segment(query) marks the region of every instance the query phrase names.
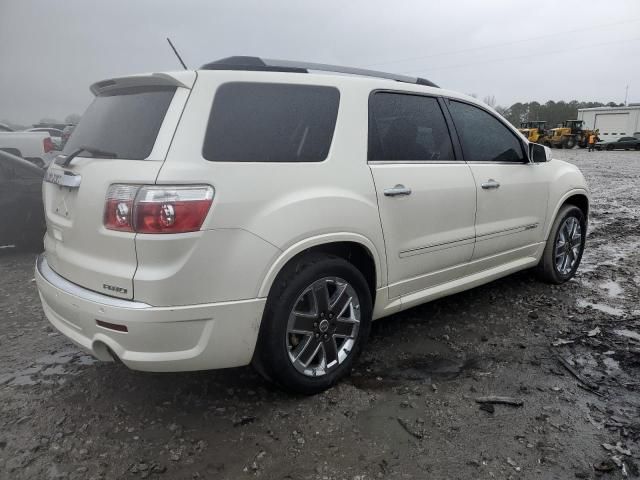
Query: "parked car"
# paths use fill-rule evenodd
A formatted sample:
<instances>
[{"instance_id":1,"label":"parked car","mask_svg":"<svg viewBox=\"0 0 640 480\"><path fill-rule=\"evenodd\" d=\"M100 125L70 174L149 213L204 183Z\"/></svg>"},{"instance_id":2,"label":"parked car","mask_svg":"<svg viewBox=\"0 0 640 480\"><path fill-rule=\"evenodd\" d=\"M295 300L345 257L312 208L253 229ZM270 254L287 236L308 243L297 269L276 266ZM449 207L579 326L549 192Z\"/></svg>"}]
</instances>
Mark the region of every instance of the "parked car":
<instances>
[{"instance_id":1,"label":"parked car","mask_svg":"<svg viewBox=\"0 0 640 480\"><path fill-rule=\"evenodd\" d=\"M0 228L0 246L13 245L20 249L41 252L43 248L43 238L45 230L45 224L42 197L42 183L44 172L39 168L19 157L0 151L0 224L4 227Z\"/></svg>"},{"instance_id":2,"label":"parked car","mask_svg":"<svg viewBox=\"0 0 640 480\"><path fill-rule=\"evenodd\" d=\"M75 125L67 125L63 130L61 142L61 146L63 149L71 135L71 134L75 128Z\"/></svg>"},{"instance_id":3,"label":"parked car","mask_svg":"<svg viewBox=\"0 0 640 480\"><path fill-rule=\"evenodd\" d=\"M62 150L62 140L63 130L55 128L47 127L34 127L25 131L32 132L47 132L50 136L52 140L55 150Z\"/></svg>"},{"instance_id":4,"label":"parked car","mask_svg":"<svg viewBox=\"0 0 640 480\"><path fill-rule=\"evenodd\" d=\"M594 145L597 150L612 150L617 149L630 150L634 149L636 150L640 150L640 138L630 137L623 137L616 140L606 140L598 142Z\"/></svg>"},{"instance_id":5,"label":"parked car","mask_svg":"<svg viewBox=\"0 0 640 480\"><path fill-rule=\"evenodd\" d=\"M47 170L44 187L47 228L44 254L37 260L36 279L48 320L65 335L101 360L119 359L133 370L178 371L236 367L252 363L265 377L290 390L308 394L321 391L348 374L369 333L372 320L533 267L544 281L560 284L575 276L584 249L589 203L587 184L576 166L551 158L551 149L529 142L499 114L471 97L439 88L427 80L348 68L233 57L189 71L108 79L90 87L95 96L58 161Z\"/></svg>"},{"instance_id":6,"label":"parked car","mask_svg":"<svg viewBox=\"0 0 640 480\"><path fill-rule=\"evenodd\" d=\"M45 160L46 154L54 150L55 146L48 132L36 132L21 131L17 132L0 132L0 150L4 151L23 158L37 166L41 167L45 166Z\"/></svg>"}]
</instances>

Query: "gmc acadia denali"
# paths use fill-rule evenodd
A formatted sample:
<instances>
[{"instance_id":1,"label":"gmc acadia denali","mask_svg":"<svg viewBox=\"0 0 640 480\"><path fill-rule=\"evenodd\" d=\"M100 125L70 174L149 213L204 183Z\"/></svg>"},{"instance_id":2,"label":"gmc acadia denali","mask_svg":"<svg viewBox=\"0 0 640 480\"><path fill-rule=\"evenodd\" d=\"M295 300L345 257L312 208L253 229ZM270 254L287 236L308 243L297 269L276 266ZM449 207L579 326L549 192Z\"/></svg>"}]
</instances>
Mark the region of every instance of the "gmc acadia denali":
<instances>
[{"instance_id":1,"label":"gmc acadia denali","mask_svg":"<svg viewBox=\"0 0 640 480\"><path fill-rule=\"evenodd\" d=\"M36 279L46 316L59 331L101 360L118 359L132 369L151 371L186 371L254 365L262 375L288 390L310 394L324 390L348 373L369 334L372 321L452 293L468 289L523 269L534 268L542 280L558 284L573 278L584 250L590 194L577 167L551 158L550 149L531 143L492 109L472 98L439 88L427 80L350 68L233 56L191 71L138 75L101 81L90 87L95 97L61 154L46 172L44 189L47 229L44 254L37 259Z\"/></svg>"}]
</instances>

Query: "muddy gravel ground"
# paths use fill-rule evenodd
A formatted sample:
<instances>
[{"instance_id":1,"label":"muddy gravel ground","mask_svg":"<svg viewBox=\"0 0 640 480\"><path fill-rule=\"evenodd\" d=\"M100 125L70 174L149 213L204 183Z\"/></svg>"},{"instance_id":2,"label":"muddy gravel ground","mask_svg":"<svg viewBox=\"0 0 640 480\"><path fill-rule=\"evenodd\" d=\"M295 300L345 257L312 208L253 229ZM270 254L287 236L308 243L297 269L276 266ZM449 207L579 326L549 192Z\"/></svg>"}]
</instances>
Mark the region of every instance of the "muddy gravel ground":
<instances>
[{"instance_id":1,"label":"muddy gravel ground","mask_svg":"<svg viewBox=\"0 0 640 480\"><path fill-rule=\"evenodd\" d=\"M586 253L576 278L563 286L544 285L525 272L376 322L367 348L351 377L326 393L312 397L291 397L265 384L250 368L181 374L149 374L130 371L119 364L96 362L54 331L43 317L33 278L34 257L0 249L0 479L126 479L149 478L176 479L360 479L391 478L438 479L541 478L546 479L638 477L640 454L640 152L591 152L556 150L556 155L580 166L593 189L593 208ZM476 398L489 395L511 396L523 406L478 404Z\"/></svg>"}]
</instances>

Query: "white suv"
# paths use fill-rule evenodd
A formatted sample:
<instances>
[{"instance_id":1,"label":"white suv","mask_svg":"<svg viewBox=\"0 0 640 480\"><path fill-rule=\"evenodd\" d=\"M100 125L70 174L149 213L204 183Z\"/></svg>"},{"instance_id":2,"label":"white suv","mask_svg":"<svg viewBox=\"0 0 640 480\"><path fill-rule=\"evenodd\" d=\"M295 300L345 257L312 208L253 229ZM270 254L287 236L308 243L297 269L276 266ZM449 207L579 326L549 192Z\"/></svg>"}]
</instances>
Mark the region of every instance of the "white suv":
<instances>
[{"instance_id":1,"label":"white suv","mask_svg":"<svg viewBox=\"0 0 640 480\"><path fill-rule=\"evenodd\" d=\"M132 369L151 371L185 371L255 365L262 374L287 389L310 394L323 390L348 373L369 332L371 321L446 295L534 266L545 281L562 284L574 275L583 253L589 204L586 182L576 166L550 158L550 149L530 143L494 111L472 98L442 89L425 80L361 70L233 56L193 71L140 75L101 81L90 87L96 97L68 141L63 155L47 170L44 188L47 228L44 253L37 261L36 278L46 316L57 329L101 360L118 359Z\"/></svg>"}]
</instances>

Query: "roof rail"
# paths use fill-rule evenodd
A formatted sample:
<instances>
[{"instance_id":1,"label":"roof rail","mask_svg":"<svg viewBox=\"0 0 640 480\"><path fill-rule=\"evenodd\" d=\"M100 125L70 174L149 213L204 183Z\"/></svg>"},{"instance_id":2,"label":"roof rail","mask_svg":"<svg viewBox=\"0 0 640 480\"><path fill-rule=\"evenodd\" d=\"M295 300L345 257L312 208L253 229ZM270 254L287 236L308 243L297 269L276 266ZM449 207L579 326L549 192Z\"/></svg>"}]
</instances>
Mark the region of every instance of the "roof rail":
<instances>
[{"instance_id":1,"label":"roof rail","mask_svg":"<svg viewBox=\"0 0 640 480\"><path fill-rule=\"evenodd\" d=\"M244 56L232 56L208 63L201 67L202 70L230 70L286 72L299 73L309 73L309 71L318 71L381 78L400 82L423 85L433 87L439 87L427 79L358 68L346 67L316 63L271 59L263 59L258 57Z\"/></svg>"}]
</instances>

